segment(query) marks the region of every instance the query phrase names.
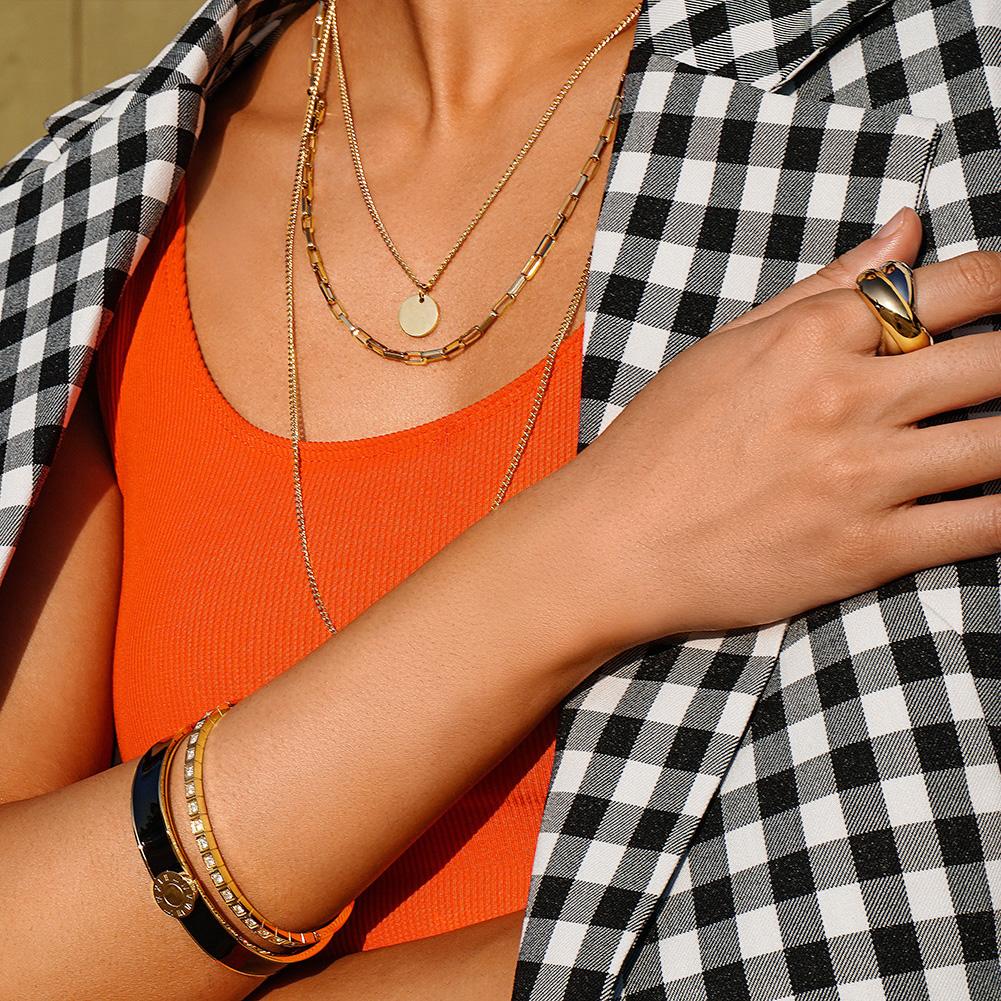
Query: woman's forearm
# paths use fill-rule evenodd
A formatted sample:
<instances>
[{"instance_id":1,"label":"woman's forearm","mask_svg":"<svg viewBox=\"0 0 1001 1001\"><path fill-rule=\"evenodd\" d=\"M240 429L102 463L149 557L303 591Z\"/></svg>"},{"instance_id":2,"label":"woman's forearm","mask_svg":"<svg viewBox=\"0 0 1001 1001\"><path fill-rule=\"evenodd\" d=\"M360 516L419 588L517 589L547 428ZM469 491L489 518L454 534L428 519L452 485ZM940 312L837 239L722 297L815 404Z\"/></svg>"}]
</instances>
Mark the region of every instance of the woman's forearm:
<instances>
[{"instance_id":1,"label":"woman's forearm","mask_svg":"<svg viewBox=\"0 0 1001 1001\"><path fill-rule=\"evenodd\" d=\"M213 826L235 878L261 911L287 927L313 927L360 893L452 803L506 755L568 691L616 651L605 646L596 603L596 560L580 551L588 532L573 508L575 492L555 477L516 497L464 534L404 583L284 675L240 703L218 724L209 741L205 772ZM174 796L179 826L185 823L180 762L175 758ZM294 858L308 845L309 861ZM194 848L190 827L183 834Z\"/></svg>"},{"instance_id":2,"label":"woman's forearm","mask_svg":"<svg viewBox=\"0 0 1001 1001\"><path fill-rule=\"evenodd\" d=\"M588 537L587 512L576 501L575 485L563 487L560 469L473 526L406 581L286 673L244 699L223 719L209 740L205 762L205 792L220 848L240 887L265 915L291 928L316 925L352 900L446 808L513 748L564 695L617 651L607 644L596 602L597 576L608 569L580 543ZM0 937L19 946L4 952L5 984L15 996L133 998L139 981L146 1001L197 996L205 1001L246 996L257 982L232 973L201 954L178 923L156 909L131 830L128 793L135 762L128 762L56 792L0 808ZM185 849L198 860L189 827L184 822L179 757L171 777L175 810Z\"/></svg>"}]
</instances>

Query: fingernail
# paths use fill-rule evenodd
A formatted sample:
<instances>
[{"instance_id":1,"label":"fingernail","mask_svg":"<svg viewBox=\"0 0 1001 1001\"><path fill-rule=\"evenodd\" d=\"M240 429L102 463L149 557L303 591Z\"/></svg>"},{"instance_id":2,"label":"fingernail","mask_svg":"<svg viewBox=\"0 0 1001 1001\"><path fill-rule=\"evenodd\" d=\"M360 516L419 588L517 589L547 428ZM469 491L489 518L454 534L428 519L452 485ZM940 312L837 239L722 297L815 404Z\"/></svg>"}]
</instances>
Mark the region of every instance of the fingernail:
<instances>
[{"instance_id":1,"label":"fingernail","mask_svg":"<svg viewBox=\"0 0 1001 1001\"><path fill-rule=\"evenodd\" d=\"M884 239L892 235L902 227L907 212L906 208L901 208L879 229L875 235L877 239Z\"/></svg>"}]
</instances>

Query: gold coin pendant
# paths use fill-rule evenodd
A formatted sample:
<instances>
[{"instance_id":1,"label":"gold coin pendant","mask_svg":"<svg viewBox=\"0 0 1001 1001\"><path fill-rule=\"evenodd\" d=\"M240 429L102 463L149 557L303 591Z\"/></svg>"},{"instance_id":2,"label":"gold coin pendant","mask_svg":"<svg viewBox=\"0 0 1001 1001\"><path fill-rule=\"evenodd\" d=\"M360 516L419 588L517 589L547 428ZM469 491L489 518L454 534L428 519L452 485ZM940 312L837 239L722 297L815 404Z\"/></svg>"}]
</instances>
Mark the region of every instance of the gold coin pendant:
<instances>
[{"instance_id":1,"label":"gold coin pendant","mask_svg":"<svg viewBox=\"0 0 1001 1001\"><path fill-rule=\"evenodd\" d=\"M427 293L416 293L406 299L402 304L399 311L399 323L404 332L410 336L417 338L427 336L436 328L439 320L439 307L431 295Z\"/></svg>"}]
</instances>

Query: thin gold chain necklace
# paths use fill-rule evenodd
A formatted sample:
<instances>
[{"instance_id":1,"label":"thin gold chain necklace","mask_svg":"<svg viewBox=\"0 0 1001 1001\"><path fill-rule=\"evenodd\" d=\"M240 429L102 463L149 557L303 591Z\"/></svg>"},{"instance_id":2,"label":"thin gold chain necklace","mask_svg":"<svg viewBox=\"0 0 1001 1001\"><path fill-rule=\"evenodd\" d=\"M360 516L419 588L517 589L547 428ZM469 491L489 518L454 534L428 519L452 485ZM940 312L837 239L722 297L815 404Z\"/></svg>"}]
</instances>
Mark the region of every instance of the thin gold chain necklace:
<instances>
[{"instance_id":1,"label":"thin gold chain necklace","mask_svg":"<svg viewBox=\"0 0 1001 1001\"><path fill-rule=\"evenodd\" d=\"M356 179L370 216L388 250L417 290L402 303L399 310L399 323L402 330L412 337L425 337L434 330L440 318L440 307L430 293L456 255L541 135L549 122L578 79L597 55L638 17L642 4L638 4L599 41L583 57L562 86L528 137L451 248L427 281L422 281L404 258L389 233L376 206L367 181L358 141L344 67L336 11L336 0L329 0L331 15L331 31L342 111Z\"/></svg>"},{"instance_id":2,"label":"thin gold chain necklace","mask_svg":"<svg viewBox=\"0 0 1001 1001\"><path fill-rule=\"evenodd\" d=\"M288 346L289 406L295 504L299 540L311 593L321 618L330 634L337 632L320 594L308 547L301 479L300 429L302 418L297 366L293 269L295 236L300 202L303 196L305 163L311 148L315 151L318 103L323 69L329 37L329 20L333 8L325 9L322 0L314 24L314 38L310 56L310 83L307 91L308 99L303 128L300 138L293 189L285 240L285 273ZM492 512L503 502L535 426L550 379L558 349L569 331L584 297L590 265L589 253L560 328L549 349L530 412L510 463L490 507Z\"/></svg>"},{"instance_id":3,"label":"thin gold chain necklace","mask_svg":"<svg viewBox=\"0 0 1001 1001\"><path fill-rule=\"evenodd\" d=\"M396 349L380 340L355 323L332 287L317 239L314 216L314 165L316 145L316 135L310 137L304 169L304 189L300 203L301 223L311 267L324 300L333 317L363 346L385 360L418 366L452 359L478 341L514 303L528 282L535 278L567 223L573 215L585 189L596 172L605 149L610 144L619 116L622 100L623 77L595 146L582 166L572 189L557 212L552 222L510 286L491 307L486 316L458 337L437 348L419 351ZM323 118L322 95L318 103L317 121L309 128L318 130Z\"/></svg>"}]
</instances>

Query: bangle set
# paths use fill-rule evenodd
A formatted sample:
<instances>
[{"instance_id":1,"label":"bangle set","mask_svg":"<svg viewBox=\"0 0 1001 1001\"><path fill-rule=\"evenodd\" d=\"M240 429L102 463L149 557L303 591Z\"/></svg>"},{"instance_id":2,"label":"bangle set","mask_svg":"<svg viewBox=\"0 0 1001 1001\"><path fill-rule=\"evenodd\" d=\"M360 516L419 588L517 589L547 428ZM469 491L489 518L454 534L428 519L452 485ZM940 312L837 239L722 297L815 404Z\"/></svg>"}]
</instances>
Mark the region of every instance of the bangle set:
<instances>
[{"instance_id":1,"label":"bangle set","mask_svg":"<svg viewBox=\"0 0 1001 1001\"><path fill-rule=\"evenodd\" d=\"M209 711L198 722L155 744L139 759L132 782L132 823L140 853L152 879L151 894L160 910L179 921L203 951L230 969L249 976L267 977L288 965L308 959L324 948L353 911L353 900L332 921L316 929L291 932L264 918L239 888L225 864L209 821L204 792L202 768L208 735L233 703L225 703ZM181 846L170 805L170 766L176 754L182 750L186 814L202 866L189 857ZM213 889L218 892L224 904L213 897Z\"/></svg>"}]
</instances>

